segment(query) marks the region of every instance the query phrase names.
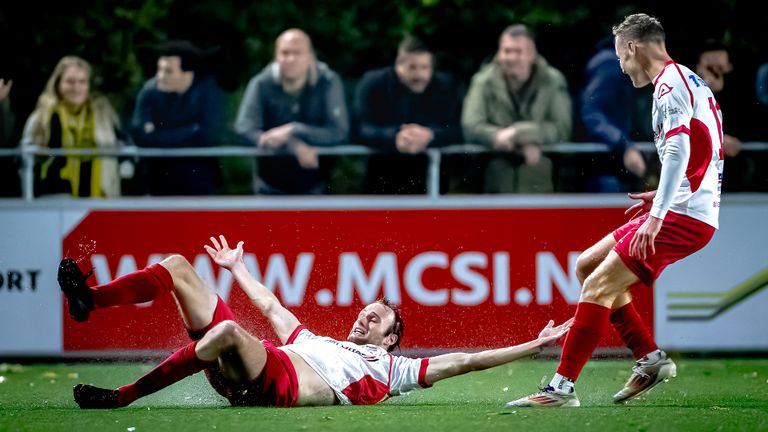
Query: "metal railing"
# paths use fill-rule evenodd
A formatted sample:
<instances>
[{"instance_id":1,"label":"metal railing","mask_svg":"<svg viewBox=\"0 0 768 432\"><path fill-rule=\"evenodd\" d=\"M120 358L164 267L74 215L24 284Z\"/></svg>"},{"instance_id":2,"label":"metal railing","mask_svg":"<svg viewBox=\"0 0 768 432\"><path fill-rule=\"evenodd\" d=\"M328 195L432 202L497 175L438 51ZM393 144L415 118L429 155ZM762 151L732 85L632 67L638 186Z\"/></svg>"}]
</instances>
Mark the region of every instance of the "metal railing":
<instances>
[{"instance_id":1,"label":"metal railing","mask_svg":"<svg viewBox=\"0 0 768 432\"><path fill-rule=\"evenodd\" d=\"M22 198L26 201L32 201L34 197L34 156L89 156L112 157L149 157L153 158L180 157L267 157L275 155L274 151L252 147L225 146L198 148L150 148L129 146L113 149L55 149L23 144L16 148L8 149L0 149L0 157L9 157L20 156L22 160L21 178L22 182ZM489 153L494 151L485 146L474 144L458 144L435 148L430 148L425 151L429 161L427 172L427 196L433 199L439 198L441 156L462 154L467 155ZM608 145L597 143L579 143L570 142L551 145L544 150L544 154L596 154L609 152ZM383 154L378 150L359 145L342 145L329 147L317 147L318 155L323 156L366 155ZM744 142L741 151L768 151L768 142ZM655 147L651 142L635 143L643 152L655 152Z\"/></svg>"}]
</instances>

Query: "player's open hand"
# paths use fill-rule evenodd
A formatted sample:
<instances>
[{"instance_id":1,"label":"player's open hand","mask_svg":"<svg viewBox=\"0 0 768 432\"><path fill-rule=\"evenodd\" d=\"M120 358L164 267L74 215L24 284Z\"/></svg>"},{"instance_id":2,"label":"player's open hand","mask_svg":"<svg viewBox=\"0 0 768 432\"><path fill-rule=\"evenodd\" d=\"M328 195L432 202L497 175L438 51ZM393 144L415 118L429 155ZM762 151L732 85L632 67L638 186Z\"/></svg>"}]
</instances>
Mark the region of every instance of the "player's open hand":
<instances>
[{"instance_id":1,"label":"player's open hand","mask_svg":"<svg viewBox=\"0 0 768 432\"><path fill-rule=\"evenodd\" d=\"M573 323L574 319L573 317L558 326L554 326L554 321L550 320L544 328L540 332L538 338L539 342L544 346L552 345L553 344L567 333Z\"/></svg>"},{"instance_id":2,"label":"player's open hand","mask_svg":"<svg viewBox=\"0 0 768 432\"><path fill-rule=\"evenodd\" d=\"M661 228L663 220L650 215L646 221L638 228L630 243L629 251L631 257L643 260L647 259L649 255L655 254L655 239Z\"/></svg>"},{"instance_id":3,"label":"player's open hand","mask_svg":"<svg viewBox=\"0 0 768 432\"><path fill-rule=\"evenodd\" d=\"M641 200L630 207L625 211L625 215L629 214L633 214L630 220L634 219L639 216L647 212L649 212L652 207L654 199L656 195L656 191L649 191L651 192L633 193L629 193L628 195L630 199Z\"/></svg>"},{"instance_id":4,"label":"player's open hand","mask_svg":"<svg viewBox=\"0 0 768 432\"><path fill-rule=\"evenodd\" d=\"M223 235L219 235L220 244L215 237L210 237L213 247L209 245L204 246L205 249L216 264L231 271L236 264L243 264L243 248L244 242L240 240L235 249L231 249L228 244L226 239Z\"/></svg>"}]
</instances>

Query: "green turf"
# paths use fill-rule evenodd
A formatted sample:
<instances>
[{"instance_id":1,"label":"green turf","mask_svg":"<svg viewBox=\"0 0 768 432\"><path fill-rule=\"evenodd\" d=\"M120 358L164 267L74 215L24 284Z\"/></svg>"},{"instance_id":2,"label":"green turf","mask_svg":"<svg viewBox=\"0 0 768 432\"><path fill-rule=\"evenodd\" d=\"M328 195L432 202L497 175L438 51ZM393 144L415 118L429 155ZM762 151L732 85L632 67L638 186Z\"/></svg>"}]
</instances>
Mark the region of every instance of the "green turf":
<instances>
[{"instance_id":1,"label":"green turf","mask_svg":"<svg viewBox=\"0 0 768 432\"><path fill-rule=\"evenodd\" d=\"M572 409L504 409L503 403L535 390L544 375L552 374L555 363L550 361L522 361L488 371L475 373L438 383L434 388L410 393L377 406L301 408L287 409L229 407L208 385L201 373L123 409L100 411L81 411L71 399L71 387L80 381L106 387L122 385L149 370L150 365L78 364L0 365L0 422L0 431L67 431L71 430L128 431L190 431L235 430L264 431L365 430L382 432L412 430L433 432L455 430L479 432L496 430L532 432L542 430L558 432L571 430L650 431L686 430L697 431L731 430L768 431L768 359L679 359L678 377L659 386L643 398L621 406L612 405L611 396L626 380L631 365L630 361L592 361L586 367L577 386L583 407Z\"/></svg>"}]
</instances>

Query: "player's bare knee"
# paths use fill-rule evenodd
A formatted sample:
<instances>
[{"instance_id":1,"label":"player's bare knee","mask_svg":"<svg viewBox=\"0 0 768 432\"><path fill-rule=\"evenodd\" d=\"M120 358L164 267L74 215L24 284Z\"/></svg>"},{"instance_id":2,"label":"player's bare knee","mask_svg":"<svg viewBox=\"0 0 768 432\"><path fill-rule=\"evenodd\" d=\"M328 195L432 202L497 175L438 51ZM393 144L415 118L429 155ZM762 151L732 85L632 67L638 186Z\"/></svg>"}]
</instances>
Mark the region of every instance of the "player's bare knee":
<instances>
[{"instance_id":1,"label":"player's bare knee","mask_svg":"<svg viewBox=\"0 0 768 432\"><path fill-rule=\"evenodd\" d=\"M181 276L190 271L194 271L194 267L188 262L186 258L179 254L175 254L169 256L159 263L168 270L172 275Z\"/></svg>"},{"instance_id":2,"label":"player's bare knee","mask_svg":"<svg viewBox=\"0 0 768 432\"><path fill-rule=\"evenodd\" d=\"M190 293L196 290L205 289L205 285L201 283L200 279L191 263L184 257L175 253L163 260L160 264L167 269L173 278L175 290Z\"/></svg>"},{"instance_id":3,"label":"player's bare knee","mask_svg":"<svg viewBox=\"0 0 768 432\"><path fill-rule=\"evenodd\" d=\"M577 259L576 264L576 275L579 281L583 284L587 278L594 270L597 264L596 259L589 251L586 251L581 253Z\"/></svg>"},{"instance_id":4,"label":"player's bare knee","mask_svg":"<svg viewBox=\"0 0 768 432\"><path fill-rule=\"evenodd\" d=\"M205 336L214 344L222 350L226 350L235 346L241 337L241 327L233 321L229 320L225 320L215 325Z\"/></svg>"}]
</instances>

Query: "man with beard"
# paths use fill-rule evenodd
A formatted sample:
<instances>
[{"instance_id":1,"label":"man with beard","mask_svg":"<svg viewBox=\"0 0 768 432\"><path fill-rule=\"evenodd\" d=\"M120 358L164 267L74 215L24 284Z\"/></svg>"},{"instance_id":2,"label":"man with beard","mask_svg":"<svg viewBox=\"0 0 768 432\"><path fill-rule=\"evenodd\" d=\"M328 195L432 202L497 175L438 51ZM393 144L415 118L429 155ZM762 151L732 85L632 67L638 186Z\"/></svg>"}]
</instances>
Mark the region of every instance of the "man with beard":
<instances>
[{"instance_id":1,"label":"man with beard","mask_svg":"<svg viewBox=\"0 0 768 432\"><path fill-rule=\"evenodd\" d=\"M458 87L449 76L434 69L434 57L429 47L420 40L412 36L408 36L399 44L395 65L369 71L365 74L358 85L355 101L357 142L388 152L382 155L374 155L369 158L366 186L366 192L386 194L422 194L426 192L427 157L424 152L427 148L462 142L460 123L461 97Z\"/></svg>"}]
</instances>

